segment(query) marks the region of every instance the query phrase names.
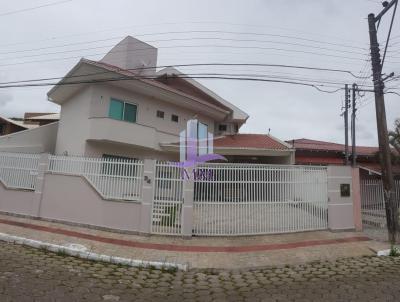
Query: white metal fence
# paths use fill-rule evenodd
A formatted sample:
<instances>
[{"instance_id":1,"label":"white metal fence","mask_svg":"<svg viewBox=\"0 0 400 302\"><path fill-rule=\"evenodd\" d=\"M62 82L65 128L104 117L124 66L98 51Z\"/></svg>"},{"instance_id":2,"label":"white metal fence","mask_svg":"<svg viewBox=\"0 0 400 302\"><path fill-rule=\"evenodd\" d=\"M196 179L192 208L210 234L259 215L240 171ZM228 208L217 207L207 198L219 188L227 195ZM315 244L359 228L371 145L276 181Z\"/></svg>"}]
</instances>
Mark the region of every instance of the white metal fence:
<instances>
[{"instance_id":1,"label":"white metal fence","mask_svg":"<svg viewBox=\"0 0 400 302\"><path fill-rule=\"evenodd\" d=\"M183 186L184 182L182 176L182 169L167 162L156 162L155 170L154 196L152 214L152 233L158 234L181 235L182 212L183 196Z\"/></svg>"},{"instance_id":2,"label":"white metal fence","mask_svg":"<svg viewBox=\"0 0 400 302\"><path fill-rule=\"evenodd\" d=\"M201 175L195 180L194 213L194 234L214 236L219 235L242 235L292 232L322 229L327 229L327 169L323 167L295 166L257 165L241 164L207 164L197 168L197 175Z\"/></svg>"},{"instance_id":3,"label":"white metal fence","mask_svg":"<svg viewBox=\"0 0 400 302\"><path fill-rule=\"evenodd\" d=\"M378 179L367 179L365 180L361 180L361 202L362 220L364 225L369 226L381 228L386 228L386 216L384 198L383 187L382 180ZM396 197L398 208L400 205L400 180L395 180L395 199Z\"/></svg>"},{"instance_id":4,"label":"white metal fence","mask_svg":"<svg viewBox=\"0 0 400 302\"><path fill-rule=\"evenodd\" d=\"M112 199L133 201L142 199L142 192L143 170L144 166L143 161L117 158L89 158L81 157L59 156L50 156L49 172L81 176L85 177L102 196L107 199Z\"/></svg>"},{"instance_id":5,"label":"white metal fence","mask_svg":"<svg viewBox=\"0 0 400 302\"><path fill-rule=\"evenodd\" d=\"M38 170L40 155L36 154L8 153L0 152L0 179L7 187L12 188L32 190L36 189L35 188L35 181Z\"/></svg>"},{"instance_id":6,"label":"white metal fence","mask_svg":"<svg viewBox=\"0 0 400 302\"><path fill-rule=\"evenodd\" d=\"M189 175L185 174L183 169L166 162L156 161L155 166L155 177L153 187L153 203L151 217L151 232L157 234L180 235L182 231L185 177L194 177L193 214L193 234L209 236L228 235L247 235L292 232L323 229L327 229L327 171L325 167L242 164L206 164L195 167L195 173ZM142 200L142 191L144 172L144 161L116 158L92 158L50 155L49 160L48 172L85 177L103 198L129 201ZM0 153L0 180L9 187L34 190L41 155ZM363 183L363 214L373 212L373 217L380 215L383 203L378 186L370 183Z\"/></svg>"}]
</instances>

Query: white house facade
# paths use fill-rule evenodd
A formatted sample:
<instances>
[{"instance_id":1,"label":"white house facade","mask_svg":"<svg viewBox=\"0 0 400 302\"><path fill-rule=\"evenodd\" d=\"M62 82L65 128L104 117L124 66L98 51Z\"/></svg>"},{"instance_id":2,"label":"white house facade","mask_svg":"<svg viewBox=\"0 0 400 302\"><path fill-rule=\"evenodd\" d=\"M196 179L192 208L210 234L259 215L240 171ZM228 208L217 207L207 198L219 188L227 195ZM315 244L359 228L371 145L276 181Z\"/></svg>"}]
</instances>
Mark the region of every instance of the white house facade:
<instances>
[{"instance_id":1,"label":"white house facade","mask_svg":"<svg viewBox=\"0 0 400 302\"><path fill-rule=\"evenodd\" d=\"M179 134L186 126L187 121L194 118L207 127L207 131L214 134L214 152L224 155L232 162L254 162L288 164L294 163L294 151L290 145L271 136L258 134L239 134L239 130L249 117L246 113L206 88L195 80L184 76L176 69L171 67L156 71L157 59L157 49L129 36L117 44L101 61L81 59L62 80L48 92L49 100L61 106L60 122L36 128L30 135L24 131L0 137L0 150L24 152L47 152L61 155L95 157L115 156L142 159L149 158L163 160L179 160ZM56 135L41 135L41 131L48 132L56 130Z\"/></svg>"}]
</instances>

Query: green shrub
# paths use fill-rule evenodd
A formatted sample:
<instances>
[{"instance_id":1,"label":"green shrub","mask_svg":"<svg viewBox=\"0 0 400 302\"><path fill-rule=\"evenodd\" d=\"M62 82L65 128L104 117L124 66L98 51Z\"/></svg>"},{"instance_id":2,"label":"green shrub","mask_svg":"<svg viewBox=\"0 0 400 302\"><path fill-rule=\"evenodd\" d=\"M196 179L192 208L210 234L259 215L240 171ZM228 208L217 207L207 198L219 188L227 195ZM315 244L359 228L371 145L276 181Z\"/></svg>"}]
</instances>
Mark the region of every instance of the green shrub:
<instances>
[{"instance_id":1,"label":"green shrub","mask_svg":"<svg viewBox=\"0 0 400 302\"><path fill-rule=\"evenodd\" d=\"M394 257L399 257L400 255L400 251L397 247L393 246L392 245L390 251L389 256Z\"/></svg>"}]
</instances>

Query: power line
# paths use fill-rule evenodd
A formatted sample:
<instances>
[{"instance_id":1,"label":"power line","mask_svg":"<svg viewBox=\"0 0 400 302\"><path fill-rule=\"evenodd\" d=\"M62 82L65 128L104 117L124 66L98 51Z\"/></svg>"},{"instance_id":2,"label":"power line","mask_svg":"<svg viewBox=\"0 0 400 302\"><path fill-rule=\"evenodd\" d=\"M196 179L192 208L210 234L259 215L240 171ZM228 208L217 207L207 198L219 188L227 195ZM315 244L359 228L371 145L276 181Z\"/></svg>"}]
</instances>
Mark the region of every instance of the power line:
<instances>
[{"instance_id":1,"label":"power line","mask_svg":"<svg viewBox=\"0 0 400 302\"><path fill-rule=\"evenodd\" d=\"M272 79L265 79L245 77L214 76L187 76L175 75L173 76L168 76L169 79L177 78L202 79L211 79L230 80L247 81L264 82L279 83L283 83L302 86L306 86L314 88L321 92L328 93L335 93L344 89L340 87L334 90L324 90L323 87L332 87L325 85L320 85L291 81ZM46 82L48 83L30 83L26 84L4 85L0 85L0 89L11 88L33 87L54 86L76 85L79 84L89 84L109 82L120 81L127 81L150 80L154 80L159 78L153 77L132 77L122 76L124 77L91 80L70 82L54 83Z\"/></svg>"},{"instance_id":2,"label":"power line","mask_svg":"<svg viewBox=\"0 0 400 302\"><path fill-rule=\"evenodd\" d=\"M397 8L398 1L396 1L394 5L394 8L392 16L388 33L385 46L383 57L381 63L381 68L382 70L385 61L386 55L387 50L390 39L391 34L392 30L393 23L395 16Z\"/></svg>"},{"instance_id":3,"label":"power line","mask_svg":"<svg viewBox=\"0 0 400 302\"><path fill-rule=\"evenodd\" d=\"M344 53L363 55L366 53L362 52L347 50L343 50L330 48L301 43L297 43L281 41L264 40L254 39L238 39L234 38L212 37L190 37L188 38L180 38L160 39L145 41L147 43L167 42L176 41L210 40L230 41L235 42L249 42L266 43L288 45L305 47ZM107 39L102 39L83 42L68 43L60 45L45 47L35 48L12 51L0 52L0 55L4 55L11 54L27 52L57 48L76 45L86 44L109 41L112 40L121 39L124 37L115 37ZM110 48L116 45L105 45L103 46L97 46L88 48L68 50L48 53L35 54L26 56L22 56L6 59L17 59L21 58L64 53L79 51L90 50L104 48ZM140 41L131 44L142 44L142 42ZM125 45L123 43L119 45Z\"/></svg>"},{"instance_id":4,"label":"power line","mask_svg":"<svg viewBox=\"0 0 400 302\"><path fill-rule=\"evenodd\" d=\"M276 34L269 33L251 32L234 31L218 30L190 30L188 31L173 31L157 32L140 34L136 34L133 36L138 37L155 36L177 34L193 34L197 33L204 34L209 34L213 33L239 35L247 35L262 36L282 38L291 39L310 42L329 45L355 49L362 50L367 50L367 48L348 44L330 42L312 39L304 38L296 36ZM23 42L19 43L15 43L7 44L0 45L0 47L3 47L15 45L26 44ZM52 38L50 39L38 40L39 42L51 40L52 41L58 38ZM63 37L68 37L67 35Z\"/></svg>"},{"instance_id":5,"label":"power line","mask_svg":"<svg viewBox=\"0 0 400 302\"><path fill-rule=\"evenodd\" d=\"M240 49L247 49L268 50L289 52L298 53L308 54L320 56L331 57L358 61L362 60L361 58L351 57L310 51L294 49L288 49L272 47L250 46L234 46L230 45L208 44L202 45L185 45L163 46L158 46L157 49L166 49L189 48L217 48ZM27 57L45 56L70 52L90 50L92 49L107 48L114 46L114 45L110 46L95 47L83 49L65 51L50 53L39 54L26 56L22 56L18 58L7 58L7 60L12 59L17 59ZM127 52L131 53L138 52L149 49L152 49L152 47L146 47L144 48L139 48L131 50L127 50L113 51L113 53L122 52ZM104 55L108 53L108 52L104 53L88 54L91 56ZM11 63L9 64L4 64L0 65L1 66L6 66L20 64L18 63ZM23 63L28 63L27 61Z\"/></svg>"},{"instance_id":6,"label":"power line","mask_svg":"<svg viewBox=\"0 0 400 302\"><path fill-rule=\"evenodd\" d=\"M55 3L50 3L38 6L21 9L13 11L6 12L4 13L0 13L0 17L5 16L6 16L23 12L34 10L46 7L57 5L68 2L70 2L73 0L62 0L64 1L53 2Z\"/></svg>"},{"instance_id":7,"label":"power line","mask_svg":"<svg viewBox=\"0 0 400 302\"><path fill-rule=\"evenodd\" d=\"M363 59L359 58L343 56L323 53L308 51L299 50L293 49L287 49L271 47L265 47L243 46L219 45L179 45L175 46L161 46L157 48L167 49L188 48L194 48L205 47L218 48L241 49L251 49L268 50L288 52L296 53L309 54L319 56L338 58L350 60L355 61L362 61ZM61 57L62 58L45 59L29 61L19 62L14 63L0 64L0 67L20 65L26 64L46 62L64 60L80 58L82 57L80 54L79 56ZM92 57L106 54L109 52L104 52L100 53L87 54L86 56ZM149 48L141 48L143 49L126 50L122 50L125 52L135 52L145 50ZM113 51L116 52L123 52L121 51Z\"/></svg>"},{"instance_id":8,"label":"power line","mask_svg":"<svg viewBox=\"0 0 400 302\"><path fill-rule=\"evenodd\" d=\"M141 71L150 69L175 67L179 68L184 67L214 66L233 66L240 67L244 66L251 67L264 67L281 68L292 69L307 70L322 71L342 73L348 74L356 78L363 79L363 78L356 75L352 72L348 70L334 69L318 67L293 65L275 64L253 63L194 63L192 64L185 64L163 65L145 67L126 69L118 69L124 71ZM101 72L97 72L84 74L80 75L70 76L64 76L48 78L35 79L23 80L7 82L0 82L0 85L9 84L13 84L29 82L44 81L61 79L80 78L87 76L100 75L102 74L113 73L117 71L103 71Z\"/></svg>"}]
</instances>

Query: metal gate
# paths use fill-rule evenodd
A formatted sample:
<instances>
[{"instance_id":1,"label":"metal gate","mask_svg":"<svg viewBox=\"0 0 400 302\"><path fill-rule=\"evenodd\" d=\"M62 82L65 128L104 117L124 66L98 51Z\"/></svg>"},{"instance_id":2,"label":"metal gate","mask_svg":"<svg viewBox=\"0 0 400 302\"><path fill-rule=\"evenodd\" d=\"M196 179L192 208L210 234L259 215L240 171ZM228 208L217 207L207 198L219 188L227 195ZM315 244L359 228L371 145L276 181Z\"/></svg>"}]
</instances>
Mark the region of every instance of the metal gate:
<instances>
[{"instance_id":1,"label":"metal gate","mask_svg":"<svg viewBox=\"0 0 400 302\"><path fill-rule=\"evenodd\" d=\"M207 164L197 168L206 170L199 174L209 176L195 180L194 201L194 222L193 235L218 236L264 234L326 229L327 225L327 172L326 167L261 165L249 164Z\"/></svg>"},{"instance_id":2,"label":"metal gate","mask_svg":"<svg viewBox=\"0 0 400 302\"><path fill-rule=\"evenodd\" d=\"M155 173L154 193L152 213L152 228L151 232L155 234L177 235L181 234L182 211L183 197L183 186L182 169L178 167L174 166L167 162L156 162Z\"/></svg>"},{"instance_id":3,"label":"metal gate","mask_svg":"<svg viewBox=\"0 0 400 302\"><path fill-rule=\"evenodd\" d=\"M383 185L381 179L367 179L365 180L361 180L361 200L362 222L365 227L370 227L386 229L386 216L384 198ZM395 197L397 201L399 208L400 204L400 180L395 180Z\"/></svg>"}]
</instances>

